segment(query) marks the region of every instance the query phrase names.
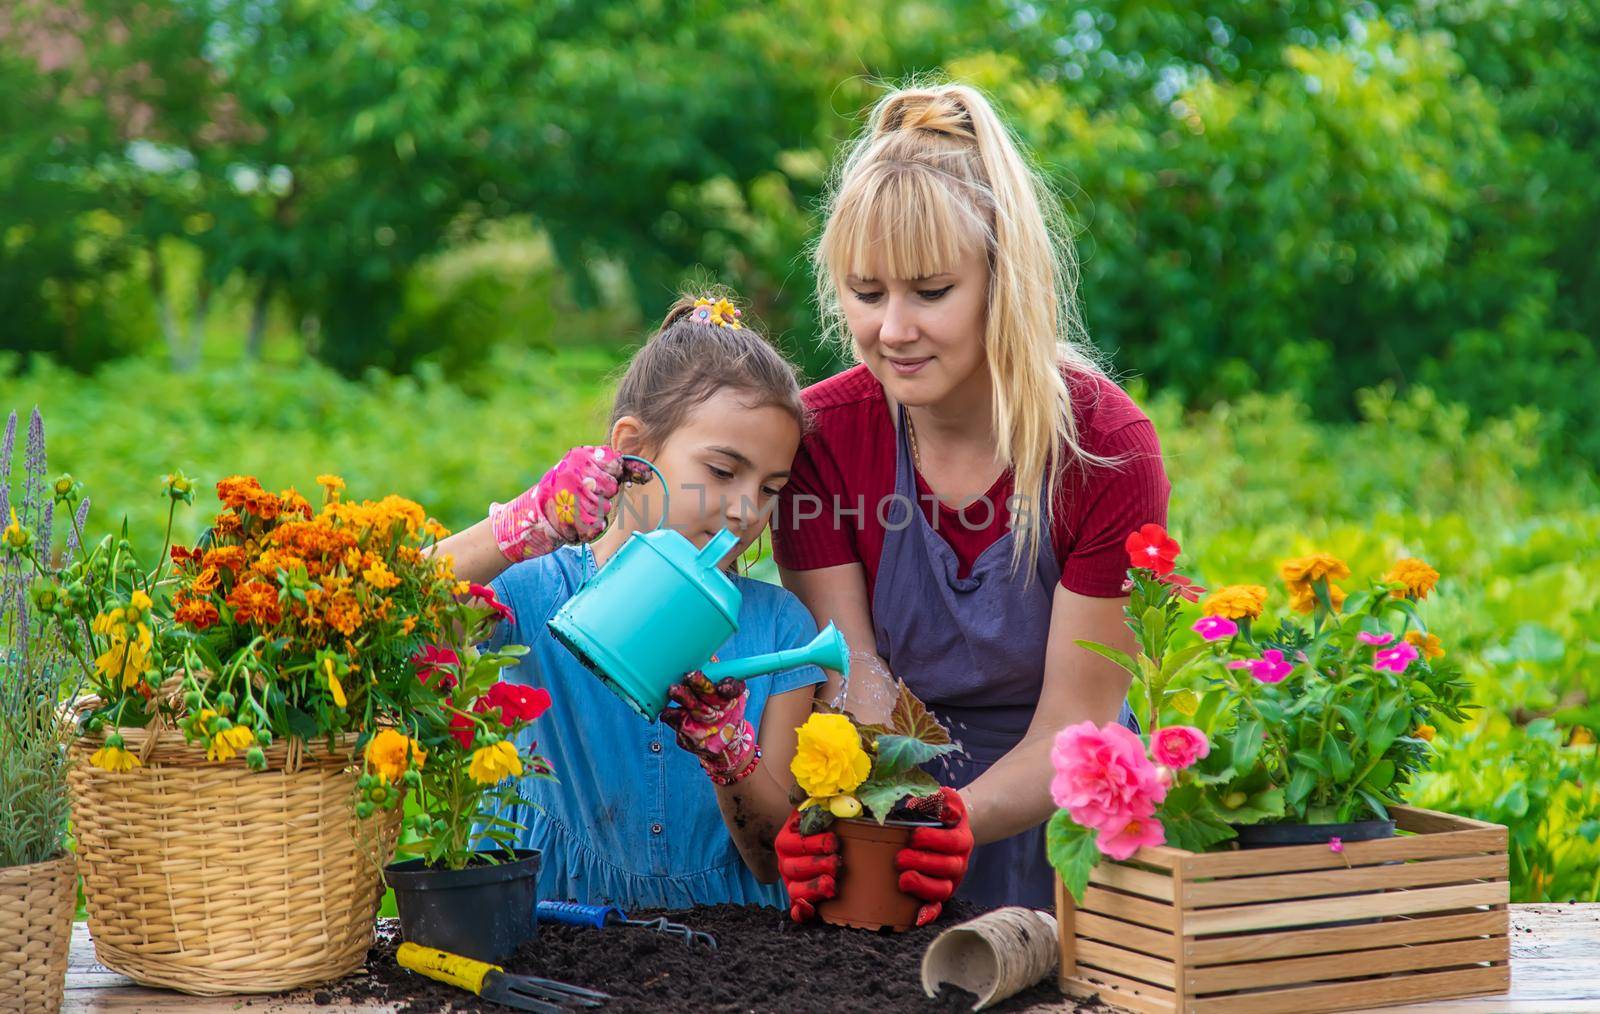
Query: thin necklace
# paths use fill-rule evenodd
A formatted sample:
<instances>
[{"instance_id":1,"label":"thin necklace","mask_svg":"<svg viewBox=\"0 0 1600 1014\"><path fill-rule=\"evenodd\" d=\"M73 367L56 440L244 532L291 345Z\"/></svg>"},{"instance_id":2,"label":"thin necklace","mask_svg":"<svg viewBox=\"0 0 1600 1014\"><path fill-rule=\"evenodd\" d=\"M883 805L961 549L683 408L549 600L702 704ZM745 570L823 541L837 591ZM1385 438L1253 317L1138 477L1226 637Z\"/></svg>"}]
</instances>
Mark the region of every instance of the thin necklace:
<instances>
[{"instance_id":1,"label":"thin necklace","mask_svg":"<svg viewBox=\"0 0 1600 1014\"><path fill-rule=\"evenodd\" d=\"M914 467L916 471L920 472L920 456L914 426L909 411L907 411L905 416L907 425L907 429L910 449L913 457Z\"/></svg>"}]
</instances>

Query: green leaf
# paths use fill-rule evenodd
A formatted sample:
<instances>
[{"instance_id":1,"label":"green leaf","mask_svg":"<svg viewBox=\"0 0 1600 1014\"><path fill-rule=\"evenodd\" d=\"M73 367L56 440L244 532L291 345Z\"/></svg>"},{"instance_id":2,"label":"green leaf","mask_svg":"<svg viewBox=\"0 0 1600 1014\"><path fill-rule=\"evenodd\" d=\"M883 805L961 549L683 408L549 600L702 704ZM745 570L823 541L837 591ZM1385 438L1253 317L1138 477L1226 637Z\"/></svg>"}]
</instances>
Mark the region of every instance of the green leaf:
<instances>
[{"instance_id":1,"label":"green leaf","mask_svg":"<svg viewBox=\"0 0 1600 1014\"><path fill-rule=\"evenodd\" d=\"M1111 661L1138 679L1143 679L1143 674L1140 667L1133 657L1124 652L1092 641L1079 639L1074 642L1080 647L1099 655Z\"/></svg>"},{"instance_id":2,"label":"green leaf","mask_svg":"<svg viewBox=\"0 0 1600 1014\"><path fill-rule=\"evenodd\" d=\"M1091 871L1101 860L1094 832L1077 824L1066 810L1058 810L1052 817L1047 827L1046 838L1048 859L1076 901L1082 902Z\"/></svg>"},{"instance_id":3,"label":"green leaf","mask_svg":"<svg viewBox=\"0 0 1600 1014\"><path fill-rule=\"evenodd\" d=\"M1282 816L1285 808L1285 800L1284 791L1280 788L1271 788L1252 794L1238 809L1222 811L1229 823L1236 824L1253 824L1271 820Z\"/></svg>"},{"instance_id":4,"label":"green leaf","mask_svg":"<svg viewBox=\"0 0 1600 1014\"><path fill-rule=\"evenodd\" d=\"M898 684L898 696L887 723L890 733L930 744L950 744L951 740L948 731L927 709L902 680Z\"/></svg>"},{"instance_id":5,"label":"green leaf","mask_svg":"<svg viewBox=\"0 0 1600 1014\"><path fill-rule=\"evenodd\" d=\"M1165 832L1167 844L1194 852L1204 851L1213 845L1235 837L1236 833L1216 810L1200 787L1195 785L1186 785L1171 790L1157 812Z\"/></svg>"},{"instance_id":6,"label":"green leaf","mask_svg":"<svg viewBox=\"0 0 1600 1014\"><path fill-rule=\"evenodd\" d=\"M1369 806L1378 819L1385 820L1390 819L1388 811L1382 799L1364 788L1359 788L1356 792Z\"/></svg>"},{"instance_id":7,"label":"green leaf","mask_svg":"<svg viewBox=\"0 0 1600 1014\"><path fill-rule=\"evenodd\" d=\"M1295 770L1290 779L1286 792L1286 802L1289 807L1297 807L1309 796L1317 781L1317 775L1308 768L1301 767Z\"/></svg>"},{"instance_id":8,"label":"green leaf","mask_svg":"<svg viewBox=\"0 0 1600 1014\"><path fill-rule=\"evenodd\" d=\"M1163 661L1161 668L1162 675L1169 680L1177 675L1202 655L1210 654L1211 648L1210 643L1200 643L1180 650L1166 657Z\"/></svg>"},{"instance_id":9,"label":"green leaf","mask_svg":"<svg viewBox=\"0 0 1600 1014\"><path fill-rule=\"evenodd\" d=\"M876 759L872 768L872 777L880 779L890 778L957 749L953 743L934 744L906 736L891 734L877 736L876 745Z\"/></svg>"},{"instance_id":10,"label":"green leaf","mask_svg":"<svg viewBox=\"0 0 1600 1014\"><path fill-rule=\"evenodd\" d=\"M873 778L862 783L854 793L879 824L883 823L900 799L907 796L923 796L938 790L938 784L934 778L918 769L912 769L888 778Z\"/></svg>"},{"instance_id":11,"label":"green leaf","mask_svg":"<svg viewBox=\"0 0 1600 1014\"><path fill-rule=\"evenodd\" d=\"M1263 729L1259 719L1247 718L1240 721L1233 735L1232 765L1235 769L1243 771L1249 768L1261 750Z\"/></svg>"},{"instance_id":12,"label":"green leaf","mask_svg":"<svg viewBox=\"0 0 1600 1014\"><path fill-rule=\"evenodd\" d=\"M1392 784L1395 773L1395 763L1389 759L1383 759L1377 763L1363 780L1362 785L1375 791L1380 792L1386 789Z\"/></svg>"},{"instance_id":13,"label":"green leaf","mask_svg":"<svg viewBox=\"0 0 1600 1014\"><path fill-rule=\"evenodd\" d=\"M1354 770L1354 762L1348 746L1336 737L1331 736L1324 742L1323 756L1334 779L1341 780L1348 779Z\"/></svg>"}]
</instances>

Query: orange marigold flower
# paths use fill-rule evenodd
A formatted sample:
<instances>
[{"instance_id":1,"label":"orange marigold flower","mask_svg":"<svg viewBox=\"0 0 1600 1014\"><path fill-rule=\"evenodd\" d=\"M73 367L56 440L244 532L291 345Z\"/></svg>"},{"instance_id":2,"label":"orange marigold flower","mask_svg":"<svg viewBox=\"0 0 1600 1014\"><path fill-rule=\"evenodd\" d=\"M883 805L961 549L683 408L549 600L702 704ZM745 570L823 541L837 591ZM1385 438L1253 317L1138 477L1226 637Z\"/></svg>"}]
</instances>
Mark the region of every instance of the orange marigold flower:
<instances>
[{"instance_id":1,"label":"orange marigold flower","mask_svg":"<svg viewBox=\"0 0 1600 1014\"><path fill-rule=\"evenodd\" d=\"M429 518L424 523L422 527L423 533L436 541L442 540L450 536L451 531L435 519Z\"/></svg>"},{"instance_id":2,"label":"orange marigold flower","mask_svg":"<svg viewBox=\"0 0 1600 1014\"><path fill-rule=\"evenodd\" d=\"M400 561L407 564L414 565L422 559L420 551L411 546L402 544L395 549L396 558Z\"/></svg>"},{"instance_id":3,"label":"orange marigold flower","mask_svg":"<svg viewBox=\"0 0 1600 1014\"><path fill-rule=\"evenodd\" d=\"M236 586L227 598L228 605L234 609L234 617L237 622L254 622L260 626L276 625L281 619L278 591L273 585L259 580L251 579Z\"/></svg>"},{"instance_id":4,"label":"orange marigold flower","mask_svg":"<svg viewBox=\"0 0 1600 1014\"><path fill-rule=\"evenodd\" d=\"M218 498L228 507L236 511L248 509L250 501L265 492L254 476L234 475L221 480L216 485Z\"/></svg>"},{"instance_id":5,"label":"orange marigold flower","mask_svg":"<svg viewBox=\"0 0 1600 1014\"><path fill-rule=\"evenodd\" d=\"M170 555L173 562L178 568L186 568L191 564L197 564L203 556L205 552L198 548L188 548L174 544L170 550Z\"/></svg>"},{"instance_id":6,"label":"orange marigold flower","mask_svg":"<svg viewBox=\"0 0 1600 1014\"><path fill-rule=\"evenodd\" d=\"M388 569L383 560L379 559L373 561L362 573L363 579L369 584L376 588L386 590L401 584L401 578Z\"/></svg>"},{"instance_id":7,"label":"orange marigold flower","mask_svg":"<svg viewBox=\"0 0 1600 1014\"><path fill-rule=\"evenodd\" d=\"M1323 553L1318 553L1285 561L1280 567L1280 576L1289 584L1302 584L1309 585L1318 580L1326 579L1330 581L1347 578L1352 574L1348 565L1336 557Z\"/></svg>"},{"instance_id":8,"label":"orange marigold flower","mask_svg":"<svg viewBox=\"0 0 1600 1014\"><path fill-rule=\"evenodd\" d=\"M244 548L240 546L223 546L206 551L201 562L202 568L225 568L237 575L246 562L246 553Z\"/></svg>"},{"instance_id":9,"label":"orange marigold flower","mask_svg":"<svg viewBox=\"0 0 1600 1014\"><path fill-rule=\"evenodd\" d=\"M253 494L246 504L246 509L251 513L265 520L275 520L281 512L281 500L276 496L261 489L260 493Z\"/></svg>"},{"instance_id":10,"label":"orange marigold flower","mask_svg":"<svg viewBox=\"0 0 1600 1014\"><path fill-rule=\"evenodd\" d=\"M219 620L219 611L215 605L207 599L194 597L189 592L181 591L173 596L174 618L178 623L190 626L197 630L207 630Z\"/></svg>"},{"instance_id":11,"label":"orange marigold flower","mask_svg":"<svg viewBox=\"0 0 1600 1014\"><path fill-rule=\"evenodd\" d=\"M362 618L361 608L355 596L347 592L340 592L332 597L324 611L324 618L328 625L349 637L361 625Z\"/></svg>"},{"instance_id":12,"label":"orange marigold flower","mask_svg":"<svg viewBox=\"0 0 1600 1014\"><path fill-rule=\"evenodd\" d=\"M1309 614L1315 611L1317 603L1316 591L1308 584L1294 584L1289 587L1291 608L1298 613ZM1334 612L1340 611L1347 597L1346 591L1331 583L1328 587L1328 596Z\"/></svg>"},{"instance_id":13,"label":"orange marigold flower","mask_svg":"<svg viewBox=\"0 0 1600 1014\"><path fill-rule=\"evenodd\" d=\"M308 501L292 487L283 491L279 495L283 514L297 514L309 522L314 516L314 510Z\"/></svg>"},{"instance_id":14,"label":"orange marigold flower","mask_svg":"<svg viewBox=\"0 0 1600 1014\"><path fill-rule=\"evenodd\" d=\"M324 490L329 500L337 500L340 492L345 488L346 484L341 477L331 474L321 474L316 477L316 481Z\"/></svg>"},{"instance_id":15,"label":"orange marigold flower","mask_svg":"<svg viewBox=\"0 0 1600 1014\"><path fill-rule=\"evenodd\" d=\"M1382 579L1385 584L1398 584L1403 586L1402 590L1395 592L1396 597L1404 598L1425 599L1439 579L1440 575L1436 570L1420 559L1412 558L1405 558L1398 561L1394 566Z\"/></svg>"},{"instance_id":16,"label":"orange marigold flower","mask_svg":"<svg viewBox=\"0 0 1600 1014\"><path fill-rule=\"evenodd\" d=\"M1445 652L1438 637L1430 633L1426 634L1415 630L1406 632L1404 640L1414 646L1425 659L1430 660L1443 657Z\"/></svg>"},{"instance_id":17,"label":"orange marigold flower","mask_svg":"<svg viewBox=\"0 0 1600 1014\"><path fill-rule=\"evenodd\" d=\"M401 631L404 636L409 636L413 631L417 623L417 617L414 615L408 615L402 620L401 627Z\"/></svg>"},{"instance_id":18,"label":"orange marigold flower","mask_svg":"<svg viewBox=\"0 0 1600 1014\"><path fill-rule=\"evenodd\" d=\"M237 536L242 530L242 520L234 511L226 510L221 512L216 516L213 527L217 535L221 537Z\"/></svg>"},{"instance_id":19,"label":"orange marigold flower","mask_svg":"<svg viewBox=\"0 0 1600 1014\"><path fill-rule=\"evenodd\" d=\"M191 589L194 593L203 596L209 595L217 590L220 585L220 573L215 567L209 567L202 570L192 584Z\"/></svg>"},{"instance_id":20,"label":"orange marigold flower","mask_svg":"<svg viewBox=\"0 0 1600 1014\"><path fill-rule=\"evenodd\" d=\"M1267 588L1259 585L1231 585L1219 589L1206 599L1202 607L1202 615L1223 617L1234 620L1258 618L1262 613L1268 594Z\"/></svg>"}]
</instances>

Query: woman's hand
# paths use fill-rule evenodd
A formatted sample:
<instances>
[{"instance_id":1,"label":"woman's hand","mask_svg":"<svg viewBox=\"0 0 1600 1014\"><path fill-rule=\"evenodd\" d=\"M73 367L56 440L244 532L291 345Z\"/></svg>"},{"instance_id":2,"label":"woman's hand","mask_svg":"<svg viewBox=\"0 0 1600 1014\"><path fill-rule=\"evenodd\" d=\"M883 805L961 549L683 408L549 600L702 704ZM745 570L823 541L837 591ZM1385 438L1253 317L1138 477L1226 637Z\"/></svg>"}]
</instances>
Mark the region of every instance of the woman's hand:
<instances>
[{"instance_id":1,"label":"woman's hand","mask_svg":"<svg viewBox=\"0 0 1600 1014\"><path fill-rule=\"evenodd\" d=\"M902 871L899 880L900 891L924 901L917 915L916 925L924 926L938 918L944 902L951 897L965 875L974 845L974 840L964 801L957 790L942 786L938 798L942 803L942 828L917 828L912 832L908 845L896 854L896 868Z\"/></svg>"},{"instance_id":2,"label":"woman's hand","mask_svg":"<svg viewBox=\"0 0 1600 1014\"><path fill-rule=\"evenodd\" d=\"M605 530L621 483L649 478L648 467L626 459L607 446L574 447L534 485L507 504L491 503L489 515L495 542L507 560L514 563L548 554L560 546L589 542Z\"/></svg>"},{"instance_id":3,"label":"woman's hand","mask_svg":"<svg viewBox=\"0 0 1600 1014\"><path fill-rule=\"evenodd\" d=\"M659 719L675 730L678 745L696 756L715 784L727 786L741 781L755 771L760 759L760 750L756 743L754 729L744 715L748 698L748 688L742 680L728 678L715 685L698 670L669 689L669 699L678 706L665 708Z\"/></svg>"}]
</instances>

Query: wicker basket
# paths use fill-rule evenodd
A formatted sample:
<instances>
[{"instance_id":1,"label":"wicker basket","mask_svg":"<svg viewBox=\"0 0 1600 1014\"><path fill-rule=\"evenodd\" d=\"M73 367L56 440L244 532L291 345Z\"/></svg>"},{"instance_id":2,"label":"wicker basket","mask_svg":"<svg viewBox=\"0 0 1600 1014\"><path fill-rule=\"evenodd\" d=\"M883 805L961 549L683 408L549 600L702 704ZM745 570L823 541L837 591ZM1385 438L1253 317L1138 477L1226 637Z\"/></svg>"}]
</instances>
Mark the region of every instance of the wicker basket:
<instances>
[{"instance_id":1,"label":"wicker basket","mask_svg":"<svg viewBox=\"0 0 1600 1014\"><path fill-rule=\"evenodd\" d=\"M61 1008L76 901L76 870L73 858L67 855L41 863L0 869L0 1009L31 1014L38 1011L53 1014Z\"/></svg>"},{"instance_id":2,"label":"wicker basket","mask_svg":"<svg viewBox=\"0 0 1600 1014\"><path fill-rule=\"evenodd\" d=\"M72 746L73 814L91 934L100 963L141 983L201 995L280 991L335 980L360 969L370 945L383 888L380 875L397 839L400 815L393 810L364 821L354 817L357 772L351 763L348 740L330 755L321 744L303 750L299 741L280 742L267 749L267 771L252 772L240 757L216 764L176 732L124 729L127 748L143 758L143 765L123 774L110 774L87 763L97 740L82 738Z\"/></svg>"}]
</instances>

